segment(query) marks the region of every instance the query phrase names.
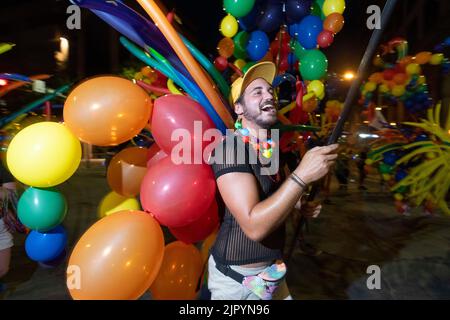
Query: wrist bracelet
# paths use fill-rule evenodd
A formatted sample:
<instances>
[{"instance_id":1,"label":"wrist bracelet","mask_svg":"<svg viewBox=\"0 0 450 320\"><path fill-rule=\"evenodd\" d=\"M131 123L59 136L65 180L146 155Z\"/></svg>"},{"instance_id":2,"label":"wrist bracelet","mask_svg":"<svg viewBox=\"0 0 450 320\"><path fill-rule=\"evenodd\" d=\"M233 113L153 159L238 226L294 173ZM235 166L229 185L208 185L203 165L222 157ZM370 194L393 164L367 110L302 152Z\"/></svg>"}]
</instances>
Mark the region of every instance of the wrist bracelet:
<instances>
[{"instance_id":1,"label":"wrist bracelet","mask_svg":"<svg viewBox=\"0 0 450 320\"><path fill-rule=\"evenodd\" d=\"M299 177L293 172L292 174L291 172L290 178L295 181L298 185L302 187L303 190L306 190L307 184Z\"/></svg>"}]
</instances>

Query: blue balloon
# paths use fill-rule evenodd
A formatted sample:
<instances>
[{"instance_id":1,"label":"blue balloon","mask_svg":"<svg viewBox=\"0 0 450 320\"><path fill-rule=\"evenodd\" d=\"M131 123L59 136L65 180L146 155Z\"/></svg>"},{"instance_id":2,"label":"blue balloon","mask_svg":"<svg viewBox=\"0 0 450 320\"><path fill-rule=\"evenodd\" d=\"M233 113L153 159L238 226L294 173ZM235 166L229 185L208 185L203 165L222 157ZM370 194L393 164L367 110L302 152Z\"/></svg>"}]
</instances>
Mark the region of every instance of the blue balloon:
<instances>
[{"instance_id":1,"label":"blue balloon","mask_svg":"<svg viewBox=\"0 0 450 320\"><path fill-rule=\"evenodd\" d=\"M275 30L279 29L279 28L283 21L283 3L279 2L275 4L268 4L264 10L261 13L258 19L257 24L258 28L263 31L269 33Z\"/></svg>"},{"instance_id":2,"label":"blue balloon","mask_svg":"<svg viewBox=\"0 0 450 320\"><path fill-rule=\"evenodd\" d=\"M383 162L391 166L395 165L396 161L399 159L398 156L395 151L388 151L383 154Z\"/></svg>"},{"instance_id":3,"label":"blue balloon","mask_svg":"<svg viewBox=\"0 0 450 320\"><path fill-rule=\"evenodd\" d=\"M313 0L287 0L286 3L286 13L287 23L290 24L298 22L303 18L311 13L312 1Z\"/></svg>"},{"instance_id":4,"label":"blue balloon","mask_svg":"<svg viewBox=\"0 0 450 320\"><path fill-rule=\"evenodd\" d=\"M246 49L250 59L253 61L257 61L263 58L266 54L269 48L270 44L269 39L266 33L262 31L258 30L251 32L249 39Z\"/></svg>"},{"instance_id":5,"label":"blue balloon","mask_svg":"<svg viewBox=\"0 0 450 320\"><path fill-rule=\"evenodd\" d=\"M417 136L415 140L415 142L428 141L429 141L429 139L427 135L425 134L421 134Z\"/></svg>"},{"instance_id":6,"label":"blue balloon","mask_svg":"<svg viewBox=\"0 0 450 320\"><path fill-rule=\"evenodd\" d=\"M400 170L396 173L395 178L395 179L397 182L405 178L406 176L407 178L408 173L404 170Z\"/></svg>"},{"instance_id":7,"label":"blue balloon","mask_svg":"<svg viewBox=\"0 0 450 320\"><path fill-rule=\"evenodd\" d=\"M313 15L309 15L302 20L298 26L298 39L301 45L306 49L315 49L317 46L317 39L318 35L322 32L323 28L323 24L322 20L318 17Z\"/></svg>"},{"instance_id":8,"label":"blue balloon","mask_svg":"<svg viewBox=\"0 0 450 320\"><path fill-rule=\"evenodd\" d=\"M28 256L31 260L39 262L44 262L53 260L57 258L64 250L66 246L67 242L67 235L65 229L60 225L48 231L49 232L42 233L32 230L27 237L25 243L25 249Z\"/></svg>"}]
</instances>

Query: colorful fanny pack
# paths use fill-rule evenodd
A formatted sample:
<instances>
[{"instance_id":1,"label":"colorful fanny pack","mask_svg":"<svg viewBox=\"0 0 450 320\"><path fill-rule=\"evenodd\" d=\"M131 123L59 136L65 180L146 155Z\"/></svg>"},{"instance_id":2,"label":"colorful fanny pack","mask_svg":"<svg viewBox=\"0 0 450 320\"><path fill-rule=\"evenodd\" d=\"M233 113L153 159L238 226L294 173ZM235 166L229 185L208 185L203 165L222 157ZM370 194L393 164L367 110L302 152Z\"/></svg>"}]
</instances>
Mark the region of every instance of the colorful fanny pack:
<instances>
[{"instance_id":1,"label":"colorful fanny pack","mask_svg":"<svg viewBox=\"0 0 450 320\"><path fill-rule=\"evenodd\" d=\"M216 264L216 268L220 271L225 275L231 278L240 283L247 288L256 295L263 300L271 300L273 294L280 284L284 278L286 274L286 265L282 262L277 262L267 267L263 271L256 275L250 276L245 276L237 272L227 265Z\"/></svg>"}]
</instances>

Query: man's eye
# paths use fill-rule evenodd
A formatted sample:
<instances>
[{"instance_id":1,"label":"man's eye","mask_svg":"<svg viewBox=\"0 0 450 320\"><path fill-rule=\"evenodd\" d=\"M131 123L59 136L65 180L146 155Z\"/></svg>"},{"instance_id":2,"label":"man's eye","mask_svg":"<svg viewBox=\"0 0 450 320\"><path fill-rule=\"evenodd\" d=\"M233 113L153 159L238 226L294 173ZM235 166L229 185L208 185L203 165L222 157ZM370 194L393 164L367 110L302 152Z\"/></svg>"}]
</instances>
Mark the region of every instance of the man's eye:
<instances>
[{"instance_id":1,"label":"man's eye","mask_svg":"<svg viewBox=\"0 0 450 320\"><path fill-rule=\"evenodd\" d=\"M260 95L261 93L261 91L255 91L254 94L256 95Z\"/></svg>"}]
</instances>

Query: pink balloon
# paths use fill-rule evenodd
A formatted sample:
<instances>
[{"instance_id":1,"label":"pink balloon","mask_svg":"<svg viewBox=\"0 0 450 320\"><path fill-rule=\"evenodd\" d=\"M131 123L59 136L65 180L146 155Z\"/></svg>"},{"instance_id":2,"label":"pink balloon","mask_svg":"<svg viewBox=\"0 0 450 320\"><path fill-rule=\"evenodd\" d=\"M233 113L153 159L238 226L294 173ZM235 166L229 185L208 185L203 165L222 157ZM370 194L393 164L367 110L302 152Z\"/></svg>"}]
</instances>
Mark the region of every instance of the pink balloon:
<instances>
[{"instance_id":1,"label":"pink balloon","mask_svg":"<svg viewBox=\"0 0 450 320\"><path fill-rule=\"evenodd\" d=\"M211 205L215 195L215 181L211 166L204 164L185 164L175 165L172 161L171 157L166 157L151 166L143 180L141 187L140 197L142 205L145 211L149 212L162 224L169 227L179 227L187 225L199 219Z\"/></svg>"},{"instance_id":2,"label":"pink balloon","mask_svg":"<svg viewBox=\"0 0 450 320\"><path fill-rule=\"evenodd\" d=\"M197 220L186 226L180 227L169 228L170 232L179 240L184 242L188 244L198 242L203 240L209 236L216 228L219 222L218 211L218 207L216 201L213 201L211 205L205 213Z\"/></svg>"},{"instance_id":3,"label":"pink balloon","mask_svg":"<svg viewBox=\"0 0 450 320\"><path fill-rule=\"evenodd\" d=\"M189 97L182 95L166 95L155 100L152 117L152 134L159 147L167 154L171 154L172 150L180 141L171 141L171 137L174 130L179 129L184 129L188 131L190 135L191 149L191 160L195 152L203 152L204 148L211 142L203 140L203 134L207 129L215 128L214 124L200 104ZM201 128L194 129L194 121L201 121ZM200 159L204 159L201 155Z\"/></svg>"}]
</instances>

